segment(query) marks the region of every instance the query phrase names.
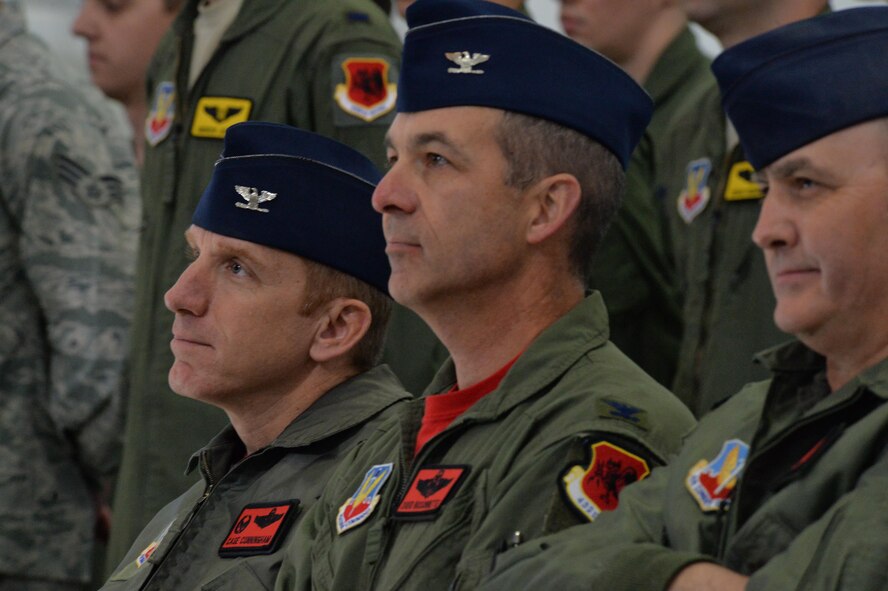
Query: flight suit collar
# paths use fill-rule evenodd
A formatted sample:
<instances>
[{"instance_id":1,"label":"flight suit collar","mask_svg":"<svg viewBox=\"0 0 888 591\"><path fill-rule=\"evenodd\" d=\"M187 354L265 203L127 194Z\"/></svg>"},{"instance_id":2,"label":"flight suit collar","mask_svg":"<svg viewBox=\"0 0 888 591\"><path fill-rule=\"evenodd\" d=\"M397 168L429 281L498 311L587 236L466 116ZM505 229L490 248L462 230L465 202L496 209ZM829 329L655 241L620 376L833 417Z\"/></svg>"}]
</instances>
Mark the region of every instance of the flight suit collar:
<instances>
[{"instance_id":1,"label":"flight suit collar","mask_svg":"<svg viewBox=\"0 0 888 591\"><path fill-rule=\"evenodd\" d=\"M655 106L660 104L684 85L687 79L698 66L700 62L708 61L699 51L694 36L689 27L685 27L667 47L644 82L643 86L653 99Z\"/></svg>"},{"instance_id":2,"label":"flight suit collar","mask_svg":"<svg viewBox=\"0 0 888 591\"><path fill-rule=\"evenodd\" d=\"M756 361L760 363L776 376L794 374L807 374L812 376L817 373L825 370L826 361L823 356L813 351L797 340L768 349L756 355ZM852 392L864 387L880 398L888 400L888 357L873 366L866 369L856 376L835 393Z\"/></svg>"},{"instance_id":3,"label":"flight suit collar","mask_svg":"<svg viewBox=\"0 0 888 591\"><path fill-rule=\"evenodd\" d=\"M305 447L319 442L362 424L386 408L410 397L388 366L380 365L368 371L353 377L334 387L294 420L266 449L292 449ZM243 458L246 450L230 423L203 448L191 456L185 474L189 474L197 468L201 455L206 454L212 476L223 476L234 463Z\"/></svg>"},{"instance_id":4,"label":"flight suit collar","mask_svg":"<svg viewBox=\"0 0 888 591\"><path fill-rule=\"evenodd\" d=\"M546 389L589 351L605 345L609 337L607 314L600 292L594 291L569 312L542 332L521 355L496 389L478 402L454 421L451 426L456 426L467 421L480 422L494 420L525 400ZM456 382L456 374L452 359L448 359L426 390L427 394L448 391Z\"/></svg>"},{"instance_id":5,"label":"flight suit collar","mask_svg":"<svg viewBox=\"0 0 888 591\"><path fill-rule=\"evenodd\" d=\"M288 0L245 0L235 20L221 38L220 43L226 43L237 39L249 33L266 22L273 17L281 10ZM190 35L194 21L197 16L197 6L201 0L191 0L183 9L175 21L173 26L180 37L184 34Z\"/></svg>"}]
</instances>

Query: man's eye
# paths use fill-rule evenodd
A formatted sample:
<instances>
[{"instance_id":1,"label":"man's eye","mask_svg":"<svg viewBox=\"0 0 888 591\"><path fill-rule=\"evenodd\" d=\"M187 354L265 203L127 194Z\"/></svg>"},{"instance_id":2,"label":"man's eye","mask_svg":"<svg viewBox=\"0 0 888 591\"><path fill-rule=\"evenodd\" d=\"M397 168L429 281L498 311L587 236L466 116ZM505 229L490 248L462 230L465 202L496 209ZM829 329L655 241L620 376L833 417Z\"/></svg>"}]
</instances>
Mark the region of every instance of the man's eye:
<instances>
[{"instance_id":1,"label":"man's eye","mask_svg":"<svg viewBox=\"0 0 888 591\"><path fill-rule=\"evenodd\" d=\"M246 268L242 264L235 260L228 262L228 268L233 274L241 276L248 274Z\"/></svg>"},{"instance_id":2,"label":"man's eye","mask_svg":"<svg viewBox=\"0 0 888 591\"><path fill-rule=\"evenodd\" d=\"M439 154L435 153L430 153L426 155L426 159L429 164L433 166L442 166L447 164L448 160L444 157Z\"/></svg>"}]
</instances>

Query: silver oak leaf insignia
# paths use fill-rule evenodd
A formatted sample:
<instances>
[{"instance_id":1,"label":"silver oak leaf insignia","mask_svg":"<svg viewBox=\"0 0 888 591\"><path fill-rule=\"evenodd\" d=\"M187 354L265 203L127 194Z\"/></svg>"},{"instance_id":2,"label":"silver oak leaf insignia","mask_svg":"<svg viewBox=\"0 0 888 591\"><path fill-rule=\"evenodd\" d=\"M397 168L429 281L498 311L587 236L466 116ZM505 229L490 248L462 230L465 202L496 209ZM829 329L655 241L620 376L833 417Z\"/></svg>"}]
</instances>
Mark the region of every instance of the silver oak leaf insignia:
<instances>
[{"instance_id":1,"label":"silver oak leaf insignia","mask_svg":"<svg viewBox=\"0 0 888 591\"><path fill-rule=\"evenodd\" d=\"M445 52L445 57L449 60L457 64L460 68L448 68L447 73L461 74L465 73L472 74L483 74L485 70L476 70L471 68L476 65L488 61L491 56L479 53L470 54L467 50L460 52Z\"/></svg>"},{"instance_id":2,"label":"silver oak leaf insignia","mask_svg":"<svg viewBox=\"0 0 888 591\"><path fill-rule=\"evenodd\" d=\"M239 202L234 203L237 207L259 212L267 213L269 210L264 208L260 208L259 204L275 199L278 193L271 193L262 189L261 194L257 188L235 185L236 192L244 198L248 202L246 204Z\"/></svg>"}]
</instances>

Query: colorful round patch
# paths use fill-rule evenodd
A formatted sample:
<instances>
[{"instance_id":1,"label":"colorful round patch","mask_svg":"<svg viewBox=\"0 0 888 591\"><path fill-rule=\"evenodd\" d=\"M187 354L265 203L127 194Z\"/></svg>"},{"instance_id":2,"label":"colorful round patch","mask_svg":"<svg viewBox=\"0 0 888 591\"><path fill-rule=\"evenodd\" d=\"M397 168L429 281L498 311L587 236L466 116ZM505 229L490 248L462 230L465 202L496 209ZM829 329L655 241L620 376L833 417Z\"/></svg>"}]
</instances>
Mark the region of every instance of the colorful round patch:
<instances>
[{"instance_id":1,"label":"colorful round patch","mask_svg":"<svg viewBox=\"0 0 888 591\"><path fill-rule=\"evenodd\" d=\"M393 110L395 106L396 96L396 84L389 81L390 64L385 58L349 58L342 61L341 67L345 77L345 82L336 86L334 97L340 108L347 113L367 122L373 121Z\"/></svg>"}]
</instances>

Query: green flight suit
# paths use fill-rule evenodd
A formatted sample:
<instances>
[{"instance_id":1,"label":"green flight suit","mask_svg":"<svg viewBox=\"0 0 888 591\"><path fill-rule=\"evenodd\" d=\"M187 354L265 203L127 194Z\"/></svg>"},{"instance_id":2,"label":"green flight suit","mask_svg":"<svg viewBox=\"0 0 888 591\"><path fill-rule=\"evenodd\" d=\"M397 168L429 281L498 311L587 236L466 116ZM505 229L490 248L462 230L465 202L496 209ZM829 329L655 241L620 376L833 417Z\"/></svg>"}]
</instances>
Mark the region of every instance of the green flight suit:
<instances>
[{"instance_id":1,"label":"green flight suit","mask_svg":"<svg viewBox=\"0 0 888 591\"><path fill-rule=\"evenodd\" d=\"M358 149L378 163L384 161L383 136L393 116L400 45L386 17L367 0L248 0L224 35L219 47L190 90L187 84L197 0L189 0L157 50L148 78L150 112L146 124L147 145L142 180L144 216L137 275L130 395L123 460L116 493L108 565L117 564L133 540L155 512L195 482L181 474L181 466L188 452L201 446L227 422L218 409L173 395L166 380L173 358L169 346L173 316L165 307L162 298L188 263L184 232L221 151L225 128L244 119L285 123L327 135ZM385 359L412 389L426 385L445 352L428 328L412 314L396 306ZM362 95L381 99L376 107L359 111L351 94ZM355 60L365 69L348 70ZM363 115L357 117L340 104Z\"/></svg>"},{"instance_id":2,"label":"green flight suit","mask_svg":"<svg viewBox=\"0 0 888 591\"><path fill-rule=\"evenodd\" d=\"M653 117L632 156L628 169L624 202L595 259L589 285L601 291L608 309L612 342L654 378L668 387L674 378L682 330L680 300L673 262L668 242L667 205L669 170L665 165L672 159L684 160L693 156L693 146L675 146L671 140L677 130L673 114L683 106L696 103L705 89L715 88L715 81L709 69L709 62L698 49L693 34L686 27L667 47L643 84L655 103Z\"/></svg>"},{"instance_id":3,"label":"green flight suit","mask_svg":"<svg viewBox=\"0 0 888 591\"><path fill-rule=\"evenodd\" d=\"M888 358L866 370L831 394L825 379L824 360L797 342L768 351L762 358L774 375L773 380L751 384L704 418L686 442L679 457L645 481L624 491L619 509L593 525L543 539L502 556L493 577L482 588L486 591L527 588L632 590L665 590L674 574L693 561L712 561L750 577L748 591L885 590L888 578L883 559L888 551L888 501L885 494L888 475Z\"/></svg>"},{"instance_id":4,"label":"green flight suit","mask_svg":"<svg viewBox=\"0 0 888 591\"><path fill-rule=\"evenodd\" d=\"M593 519L599 511L612 508L623 485L646 476L648 470L666 462L695 423L691 414L677 399L629 361L607 338L607 318L601 298L596 292L544 331L515 362L497 389L480 400L425 445L414 459L415 442L425 406L420 398L400 407L399 416L340 465L323 495L290 544L275 589L410 590L471 589L490 568L497 553L512 544ZM456 382L452 362L445 364L428 391L445 392ZM389 471L379 490L371 494L369 474L382 469Z\"/></svg>"},{"instance_id":5,"label":"green flight suit","mask_svg":"<svg viewBox=\"0 0 888 591\"><path fill-rule=\"evenodd\" d=\"M718 88L710 88L702 99L677 114L674 122L679 131L671 140L676 156L665 165L671 171L672 180L667 183L670 206L666 208L670 224L670 238L682 295L684 328L679 357L679 363L672 389L697 416L702 416L718 402L750 382L767 378L766 372L752 361L756 352L788 340L789 336L778 330L773 321L775 302L761 251L752 241L751 236L757 220L762 193L750 179L751 170L735 140L729 140Z\"/></svg>"},{"instance_id":6,"label":"green flight suit","mask_svg":"<svg viewBox=\"0 0 888 591\"><path fill-rule=\"evenodd\" d=\"M243 444L231 426L227 427L204 448L193 456L188 466L189 473L199 467L203 480L160 511L142 532L112 576L102 589L106 591L147 589L184 591L205 589L236 591L271 588L282 554L274 551L320 494L327 479L339 460L392 414L399 403L411 398L387 366L379 366L333 388L293 421L272 444L246 457ZM288 510L286 506L291 500L298 503Z\"/></svg>"}]
</instances>

